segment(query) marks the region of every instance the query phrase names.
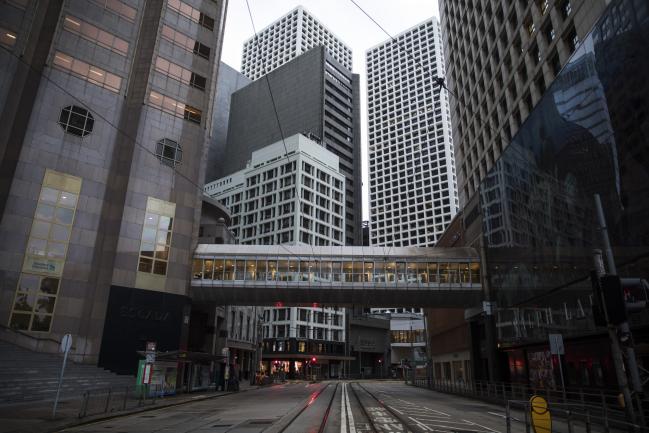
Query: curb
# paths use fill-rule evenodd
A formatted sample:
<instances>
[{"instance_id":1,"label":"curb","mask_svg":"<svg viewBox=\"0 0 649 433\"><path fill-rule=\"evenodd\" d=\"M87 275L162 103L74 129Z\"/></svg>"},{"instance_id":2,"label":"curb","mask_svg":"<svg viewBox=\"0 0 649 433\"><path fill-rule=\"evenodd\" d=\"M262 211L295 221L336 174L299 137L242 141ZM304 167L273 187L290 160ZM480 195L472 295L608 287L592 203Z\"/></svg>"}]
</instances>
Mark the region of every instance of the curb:
<instances>
[{"instance_id":1,"label":"curb","mask_svg":"<svg viewBox=\"0 0 649 433\"><path fill-rule=\"evenodd\" d=\"M187 399L183 401L174 402L170 402L167 404L158 405L154 404L150 406L114 413L107 415L98 415L82 421L71 422L52 429L45 430L46 433L59 433L71 428L87 425L127 416L139 413L149 412L196 402L222 397L234 394L238 394L253 390L257 390L265 386L257 386L254 388L248 388L235 392L226 392L222 394L204 396L199 398Z\"/></svg>"}]
</instances>

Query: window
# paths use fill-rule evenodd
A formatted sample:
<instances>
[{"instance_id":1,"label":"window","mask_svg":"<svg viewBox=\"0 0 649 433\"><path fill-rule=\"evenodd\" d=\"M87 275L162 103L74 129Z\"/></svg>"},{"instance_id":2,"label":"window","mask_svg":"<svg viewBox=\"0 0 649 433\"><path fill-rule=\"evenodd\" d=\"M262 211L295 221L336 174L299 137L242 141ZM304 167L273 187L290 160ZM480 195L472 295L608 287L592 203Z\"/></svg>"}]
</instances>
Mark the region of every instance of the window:
<instances>
[{"instance_id":1,"label":"window","mask_svg":"<svg viewBox=\"0 0 649 433\"><path fill-rule=\"evenodd\" d=\"M43 332L50 331L60 280L65 262L70 235L82 182L81 178L47 169L45 174L25 253L22 271L14 300L9 326L15 329Z\"/></svg>"},{"instance_id":2,"label":"window","mask_svg":"<svg viewBox=\"0 0 649 433\"><path fill-rule=\"evenodd\" d=\"M137 11L133 8L129 6L118 0L105 0L104 5L105 3L105 8L114 12L126 19L130 21L134 21Z\"/></svg>"},{"instance_id":3,"label":"window","mask_svg":"<svg viewBox=\"0 0 649 433\"><path fill-rule=\"evenodd\" d=\"M206 78L187 69L177 64L171 62L161 57L156 58L155 66L156 70L183 83L190 85L201 90L204 90L206 85Z\"/></svg>"},{"instance_id":4,"label":"window","mask_svg":"<svg viewBox=\"0 0 649 433\"><path fill-rule=\"evenodd\" d=\"M79 35L83 38L124 56L127 55L129 46L128 42L105 31L76 17L68 15L64 20L64 28L71 32Z\"/></svg>"},{"instance_id":5,"label":"window","mask_svg":"<svg viewBox=\"0 0 649 433\"><path fill-rule=\"evenodd\" d=\"M186 49L203 58L209 59L211 50L208 46L196 40L177 31L166 25L163 25L162 30L162 37L174 44Z\"/></svg>"},{"instance_id":6,"label":"window","mask_svg":"<svg viewBox=\"0 0 649 433\"><path fill-rule=\"evenodd\" d=\"M158 141L156 145L156 154L162 163L169 166L173 168L177 165L182 162L182 149L178 142L165 138Z\"/></svg>"},{"instance_id":7,"label":"window","mask_svg":"<svg viewBox=\"0 0 649 433\"><path fill-rule=\"evenodd\" d=\"M84 137L92 132L94 124L94 119L91 113L84 108L77 106L67 106L62 109L59 118L59 123L64 130L66 132L73 135Z\"/></svg>"},{"instance_id":8,"label":"window","mask_svg":"<svg viewBox=\"0 0 649 433\"><path fill-rule=\"evenodd\" d=\"M175 100L171 97L165 96L151 90L149 101L151 105L164 111L192 122L200 124L202 117L202 111L196 108Z\"/></svg>"},{"instance_id":9,"label":"window","mask_svg":"<svg viewBox=\"0 0 649 433\"><path fill-rule=\"evenodd\" d=\"M71 72L72 73L87 81L112 91L119 93L121 85L121 77L113 74L74 58L61 52L56 51L54 58L54 65L60 69Z\"/></svg>"},{"instance_id":10,"label":"window","mask_svg":"<svg viewBox=\"0 0 649 433\"><path fill-rule=\"evenodd\" d=\"M166 276L173 226L173 221L175 214L175 204L149 197L147 204L147 209L144 220L139 258L138 271L162 276Z\"/></svg>"},{"instance_id":11,"label":"window","mask_svg":"<svg viewBox=\"0 0 649 433\"><path fill-rule=\"evenodd\" d=\"M12 47L15 45L17 38L17 34L14 32L7 30L3 28L0 28L0 44L10 47Z\"/></svg>"},{"instance_id":12,"label":"window","mask_svg":"<svg viewBox=\"0 0 649 433\"><path fill-rule=\"evenodd\" d=\"M194 8L188 4L180 0L168 0L168 6L172 9L204 27L210 30L214 29L215 20L211 17L205 14Z\"/></svg>"}]
</instances>

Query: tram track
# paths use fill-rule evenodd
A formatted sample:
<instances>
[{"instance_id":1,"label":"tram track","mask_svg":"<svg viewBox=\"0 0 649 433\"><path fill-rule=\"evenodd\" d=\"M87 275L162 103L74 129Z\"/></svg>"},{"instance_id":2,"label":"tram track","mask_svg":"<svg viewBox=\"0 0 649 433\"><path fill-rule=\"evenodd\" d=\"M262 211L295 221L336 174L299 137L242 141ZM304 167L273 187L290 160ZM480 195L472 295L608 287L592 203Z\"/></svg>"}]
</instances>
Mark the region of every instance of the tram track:
<instances>
[{"instance_id":1,"label":"tram track","mask_svg":"<svg viewBox=\"0 0 649 433\"><path fill-rule=\"evenodd\" d=\"M298 423L303 422L310 408L314 410L315 405L319 398L329 389L333 388L325 409L321 416L321 420L319 424L317 432L322 433L325 431L333 403L339 387L339 383L334 384L333 383L325 385L316 393L312 395L309 399L295 414L291 416L287 423L278 430L271 428L263 431L270 433L285 433L295 431L301 431L294 428ZM308 418L306 420L308 423Z\"/></svg>"},{"instance_id":2,"label":"tram track","mask_svg":"<svg viewBox=\"0 0 649 433\"><path fill-rule=\"evenodd\" d=\"M402 432L411 433L420 431L420 428L409 421L401 414L396 411L370 391L359 382L352 382L360 389L379 405L379 407L384 410L396 420L397 420L403 429ZM383 427L384 423L378 423L374 418L375 413L369 413L365 404L364 405L353 386L350 384L354 394L358 400L359 405L362 409L362 411L367 418L375 433L386 431L387 430ZM385 421L385 416L381 416L382 420ZM376 425L378 424L383 424L380 426ZM379 413L378 416L383 415Z\"/></svg>"}]
</instances>

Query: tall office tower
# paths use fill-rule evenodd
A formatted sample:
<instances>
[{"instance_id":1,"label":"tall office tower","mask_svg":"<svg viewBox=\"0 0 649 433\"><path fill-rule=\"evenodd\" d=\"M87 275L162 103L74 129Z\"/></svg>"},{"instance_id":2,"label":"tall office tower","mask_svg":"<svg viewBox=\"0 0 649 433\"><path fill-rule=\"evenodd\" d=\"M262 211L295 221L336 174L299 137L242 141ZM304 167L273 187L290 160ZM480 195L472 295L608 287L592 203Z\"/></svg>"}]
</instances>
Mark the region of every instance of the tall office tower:
<instances>
[{"instance_id":1,"label":"tall office tower","mask_svg":"<svg viewBox=\"0 0 649 433\"><path fill-rule=\"evenodd\" d=\"M254 245L295 244L305 245L305 255L312 245L344 245L344 230L345 176L340 173L339 157L299 133L253 152L246 168L205 185L205 193L223 203L232 213L231 228L241 243ZM343 359L346 330L346 318L343 309L313 306L309 308L285 307L267 308L264 312L263 336L266 352L283 352L273 354L273 365L267 357L264 364L267 371L284 371L293 376L304 376L307 372L307 358L316 357L320 367L327 366L327 376L338 376ZM266 270L257 269L258 275L274 274L281 262ZM220 273L227 262L214 268Z\"/></svg>"},{"instance_id":2,"label":"tall office tower","mask_svg":"<svg viewBox=\"0 0 649 433\"><path fill-rule=\"evenodd\" d=\"M433 246L457 211L458 205L455 166L447 92L435 84L434 77L444 75L444 61L440 30L436 18L431 18L368 50L366 54L367 72L370 199L370 244L386 246Z\"/></svg>"},{"instance_id":3,"label":"tall office tower","mask_svg":"<svg viewBox=\"0 0 649 433\"><path fill-rule=\"evenodd\" d=\"M257 37L253 36L244 43L241 72L252 80L257 79L317 46L325 46L332 57L348 71L352 71L352 51L328 29L319 22L302 6L297 7L262 30L258 32Z\"/></svg>"},{"instance_id":4,"label":"tall office tower","mask_svg":"<svg viewBox=\"0 0 649 433\"><path fill-rule=\"evenodd\" d=\"M138 361L137 350L144 350L147 340L163 351L181 348L186 337L189 302L187 281L198 233L202 193L200 186L205 168L205 148L221 45L226 2L209 0L94 0L59 2L10 1L0 3L0 28L12 37L0 37L0 99L2 103L0 143L0 306L1 338L44 351L58 351L58 342L65 333L73 334L73 357L78 361L96 363L118 372L135 373Z\"/></svg>"},{"instance_id":5,"label":"tall office tower","mask_svg":"<svg viewBox=\"0 0 649 433\"><path fill-rule=\"evenodd\" d=\"M604 10L608 0L522 0L514 2L489 1L467 2L440 0L440 8L447 65L447 85L457 98L450 98L453 117L453 133L458 169L459 193L462 206L471 198L486 175L563 66Z\"/></svg>"},{"instance_id":6,"label":"tall office tower","mask_svg":"<svg viewBox=\"0 0 649 433\"><path fill-rule=\"evenodd\" d=\"M227 169L221 177L246 167L251 154L258 149L299 133L307 135L320 142L322 147L338 156L341 172L345 177L345 245L362 245L361 222L362 218L359 83L359 76L342 67L323 46L315 48L285 64L268 74L268 80L257 80L232 94L226 150L222 167ZM268 82L272 92L271 98Z\"/></svg>"}]
</instances>

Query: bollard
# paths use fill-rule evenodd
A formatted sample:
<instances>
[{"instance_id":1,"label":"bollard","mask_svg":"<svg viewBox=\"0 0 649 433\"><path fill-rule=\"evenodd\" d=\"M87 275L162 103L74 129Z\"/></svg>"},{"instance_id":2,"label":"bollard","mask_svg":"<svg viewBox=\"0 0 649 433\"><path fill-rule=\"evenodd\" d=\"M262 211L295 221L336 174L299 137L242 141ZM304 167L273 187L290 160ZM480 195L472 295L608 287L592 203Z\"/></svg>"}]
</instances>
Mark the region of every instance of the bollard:
<instances>
[{"instance_id":1,"label":"bollard","mask_svg":"<svg viewBox=\"0 0 649 433\"><path fill-rule=\"evenodd\" d=\"M591 433L591 421L590 410L588 409L586 409L586 433Z\"/></svg>"},{"instance_id":2,"label":"bollard","mask_svg":"<svg viewBox=\"0 0 649 433\"><path fill-rule=\"evenodd\" d=\"M531 425L530 413L531 409L530 404L529 402L526 402L525 407L525 429L526 433L530 433Z\"/></svg>"},{"instance_id":3,"label":"bollard","mask_svg":"<svg viewBox=\"0 0 649 433\"><path fill-rule=\"evenodd\" d=\"M572 420L572 415L570 410L566 410L568 429L568 433L573 433Z\"/></svg>"}]
</instances>

